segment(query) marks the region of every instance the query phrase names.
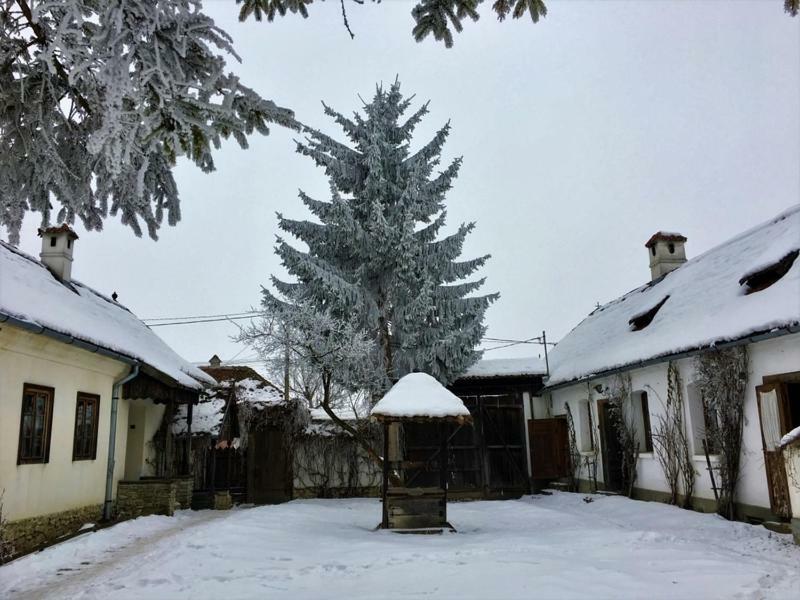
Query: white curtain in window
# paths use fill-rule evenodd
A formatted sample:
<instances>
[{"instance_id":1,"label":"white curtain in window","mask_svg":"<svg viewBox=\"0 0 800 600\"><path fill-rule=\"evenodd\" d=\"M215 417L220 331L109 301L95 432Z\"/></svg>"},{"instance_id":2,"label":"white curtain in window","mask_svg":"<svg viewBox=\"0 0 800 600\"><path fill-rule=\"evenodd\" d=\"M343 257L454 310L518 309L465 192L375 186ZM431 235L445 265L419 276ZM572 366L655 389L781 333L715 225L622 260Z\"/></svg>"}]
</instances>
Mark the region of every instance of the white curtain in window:
<instances>
[{"instance_id":1,"label":"white curtain in window","mask_svg":"<svg viewBox=\"0 0 800 600\"><path fill-rule=\"evenodd\" d=\"M760 393L761 416L761 424L765 443L767 451L772 451L776 450L781 438L778 397L776 390L772 390Z\"/></svg>"}]
</instances>

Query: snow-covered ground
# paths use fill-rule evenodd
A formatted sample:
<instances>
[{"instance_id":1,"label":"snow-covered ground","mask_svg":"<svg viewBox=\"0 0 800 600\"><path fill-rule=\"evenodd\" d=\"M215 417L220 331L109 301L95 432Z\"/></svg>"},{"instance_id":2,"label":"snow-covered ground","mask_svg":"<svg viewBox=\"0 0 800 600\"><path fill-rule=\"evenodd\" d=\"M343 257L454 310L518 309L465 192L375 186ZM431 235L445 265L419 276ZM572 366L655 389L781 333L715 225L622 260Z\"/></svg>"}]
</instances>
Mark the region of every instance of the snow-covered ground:
<instances>
[{"instance_id":1,"label":"snow-covered ground","mask_svg":"<svg viewBox=\"0 0 800 600\"><path fill-rule=\"evenodd\" d=\"M534 496L515 501L456 503L449 506L449 518L459 532L440 535L402 535L373 529L381 515L377 500L299 500L287 504L219 512L182 512L174 517L145 517L68 541L0 568L0 598L401 598L648 598L796 598L800 584L800 548L791 543L790 536L771 533L761 527L727 522L716 516L695 513L660 504L597 496L587 504L581 495L555 493L551 496Z\"/></svg>"}]
</instances>

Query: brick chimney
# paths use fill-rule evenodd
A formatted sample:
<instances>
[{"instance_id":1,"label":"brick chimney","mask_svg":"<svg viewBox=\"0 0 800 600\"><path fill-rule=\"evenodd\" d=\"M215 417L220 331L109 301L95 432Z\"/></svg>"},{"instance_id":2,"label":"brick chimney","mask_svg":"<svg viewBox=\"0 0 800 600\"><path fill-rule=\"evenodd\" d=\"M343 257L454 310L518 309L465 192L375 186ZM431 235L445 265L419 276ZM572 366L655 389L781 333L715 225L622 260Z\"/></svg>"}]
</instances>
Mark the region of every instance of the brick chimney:
<instances>
[{"instance_id":1,"label":"brick chimney","mask_svg":"<svg viewBox=\"0 0 800 600\"><path fill-rule=\"evenodd\" d=\"M55 227L41 228L37 231L42 240L42 247L40 255L41 262L46 266L57 279L66 282L71 282L71 270L73 259L74 242L79 237L66 223Z\"/></svg>"},{"instance_id":2,"label":"brick chimney","mask_svg":"<svg viewBox=\"0 0 800 600\"><path fill-rule=\"evenodd\" d=\"M679 267L687 261L686 257L684 245L688 238L678 233L658 231L648 240L645 245L648 249L649 259L649 264L651 272L651 280L657 279L669 272Z\"/></svg>"}]
</instances>

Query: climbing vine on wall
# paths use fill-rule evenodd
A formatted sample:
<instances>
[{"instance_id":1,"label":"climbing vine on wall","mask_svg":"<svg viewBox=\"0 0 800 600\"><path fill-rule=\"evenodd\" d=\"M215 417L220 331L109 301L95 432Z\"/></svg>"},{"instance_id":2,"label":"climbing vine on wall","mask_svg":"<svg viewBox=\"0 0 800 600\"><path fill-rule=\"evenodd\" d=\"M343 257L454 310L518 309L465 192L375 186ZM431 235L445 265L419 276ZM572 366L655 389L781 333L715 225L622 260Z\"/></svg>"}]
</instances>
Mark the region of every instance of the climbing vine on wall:
<instances>
[{"instance_id":1,"label":"climbing vine on wall","mask_svg":"<svg viewBox=\"0 0 800 600\"><path fill-rule=\"evenodd\" d=\"M592 452L583 455L584 467L586 469L590 482L592 494L598 490L597 480L598 458L600 444L598 430L593 421L592 408L594 405L594 400L592 390L590 385L587 381L587 395L588 399L587 416L589 433L591 440L591 444Z\"/></svg>"},{"instance_id":2,"label":"climbing vine on wall","mask_svg":"<svg viewBox=\"0 0 800 600\"><path fill-rule=\"evenodd\" d=\"M676 505L680 504L683 508L691 508L696 472L693 465L684 418L684 404L680 374L674 362L668 364L668 381L666 402L661 401L665 412L657 417L657 424L652 436L655 454L661 466L670 491L670 504Z\"/></svg>"},{"instance_id":3,"label":"climbing vine on wall","mask_svg":"<svg viewBox=\"0 0 800 600\"><path fill-rule=\"evenodd\" d=\"M569 489L573 492L577 492L579 487L579 477L582 457L578 446L573 417L569 403L565 401L565 410L568 430L569 452Z\"/></svg>"},{"instance_id":4,"label":"climbing vine on wall","mask_svg":"<svg viewBox=\"0 0 800 600\"><path fill-rule=\"evenodd\" d=\"M712 349L697 356L695 360L704 409L709 416L706 420L706 435L710 446L716 448L719 454L719 494L718 513L728 519L733 519L735 515L735 495L740 472L742 437L744 422L744 401L748 378L748 357L746 347L741 346L722 350Z\"/></svg>"},{"instance_id":5,"label":"climbing vine on wall","mask_svg":"<svg viewBox=\"0 0 800 600\"><path fill-rule=\"evenodd\" d=\"M3 496L4 490L0 490L0 564L2 564L12 556L14 549L8 538L6 523L6 521L3 515Z\"/></svg>"},{"instance_id":6,"label":"climbing vine on wall","mask_svg":"<svg viewBox=\"0 0 800 600\"><path fill-rule=\"evenodd\" d=\"M631 404L631 380L629 374L619 374L614 376L611 384L606 391L609 401L609 415L620 446L622 489L630 498L633 494L633 490L637 475L637 466L639 454L639 442L637 438L634 416Z\"/></svg>"},{"instance_id":7,"label":"climbing vine on wall","mask_svg":"<svg viewBox=\"0 0 800 600\"><path fill-rule=\"evenodd\" d=\"M294 472L296 481L303 488L312 489L316 497L354 497L372 488L376 488L382 484L382 472L375 463L368 458L360 445L346 431L326 429L325 431L309 431L297 438L294 456ZM356 425L361 431L362 439L371 444L376 450L382 447L382 429L367 422L361 422Z\"/></svg>"}]
</instances>

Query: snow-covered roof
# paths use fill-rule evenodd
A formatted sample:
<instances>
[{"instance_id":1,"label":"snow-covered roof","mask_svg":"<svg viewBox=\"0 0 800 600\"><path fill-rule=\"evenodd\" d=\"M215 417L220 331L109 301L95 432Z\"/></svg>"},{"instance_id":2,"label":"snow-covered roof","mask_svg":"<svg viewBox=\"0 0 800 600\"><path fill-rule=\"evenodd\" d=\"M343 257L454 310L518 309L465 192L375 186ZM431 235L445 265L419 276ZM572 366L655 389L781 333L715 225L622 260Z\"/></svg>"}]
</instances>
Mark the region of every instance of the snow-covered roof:
<instances>
[{"instance_id":1,"label":"snow-covered roof","mask_svg":"<svg viewBox=\"0 0 800 600\"><path fill-rule=\"evenodd\" d=\"M272 386L266 382L254 379L246 379L236 382L229 382L206 389L201 395L200 400L197 405L193 407L192 420L192 435L207 434L215 436L219 433L224 417L226 401L230 394L230 384L235 385L234 395L238 406L257 410L261 410L267 407L280 405L285 402L283 396ZM187 433L187 408L184 404L177 408L172 425L173 434Z\"/></svg>"},{"instance_id":2,"label":"snow-covered roof","mask_svg":"<svg viewBox=\"0 0 800 600\"><path fill-rule=\"evenodd\" d=\"M214 436L218 435L223 421L225 409L226 401L223 397L213 396L215 397L201 397L200 401L193 407L192 420L192 431L193 435L207 434ZM183 404L178 406L172 424L172 433L177 435L186 433L187 429L187 406Z\"/></svg>"},{"instance_id":3,"label":"snow-covered roof","mask_svg":"<svg viewBox=\"0 0 800 600\"><path fill-rule=\"evenodd\" d=\"M470 379L504 377L539 376L546 374L546 368L544 360L536 357L526 357L524 358L512 358L484 359L480 360L471 366L459 379Z\"/></svg>"},{"instance_id":4,"label":"snow-covered roof","mask_svg":"<svg viewBox=\"0 0 800 600\"><path fill-rule=\"evenodd\" d=\"M386 395L375 405L371 412L372 416L379 419L412 419L416 418L433 419L441 419L450 418L458 420L466 420L470 418L470 413L461 399L447 389L433 377L424 373L412 373L406 375L396 382Z\"/></svg>"},{"instance_id":5,"label":"snow-covered roof","mask_svg":"<svg viewBox=\"0 0 800 600\"><path fill-rule=\"evenodd\" d=\"M777 263L800 249L800 205L796 205L769 221L747 231L691 260L659 279L638 288L595 310L556 345L549 355L550 371L549 386L593 376L614 369L724 342L737 340L753 335L800 325L800 260L795 260L788 272L769 286L749 294L744 277ZM652 316L651 320L637 331L631 321L642 316L639 325Z\"/></svg>"},{"instance_id":6,"label":"snow-covered roof","mask_svg":"<svg viewBox=\"0 0 800 600\"><path fill-rule=\"evenodd\" d=\"M285 397L273 386L267 382L255 379L245 379L240 381L236 382L236 395L238 403L246 403L258 409L285 403Z\"/></svg>"},{"instance_id":7,"label":"snow-covered roof","mask_svg":"<svg viewBox=\"0 0 800 600\"><path fill-rule=\"evenodd\" d=\"M350 434L338 426L324 410L320 407L309 410L309 421L305 428L305 434L308 435L329 437L332 436L344 435L349 436ZM334 412L338 417L352 425L357 425L357 421L362 418L369 416L367 411L363 414L358 413L351 407L343 407L341 408L335 408Z\"/></svg>"},{"instance_id":8,"label":"snow-covered roof","mask_svg":"<svg viewBox=\"0 0 800 600\"><path fill-rule=\"evenodd\" d=\"M214 380L173 351L166 343L124 306L73 279L69 286L57 280L41 262L0 241L0 312L19 320L50 329L142 362L188 388L201 389L203 384L215 382Z\"/></svg>"},{"instance_id":9,"label":"snow-covered roof","mask_svg":"<svg viewBox=\"0 0 800 600\"><path fill-rule=\"evenodd\" d=\"M359 414L351 407L334 408L333 411L340 419L347 421L353 421L366 416ZM332 419L323 408L319 407L310 410L310 417L312 421L329 421Z\"/></svg>"}]
</instances>

